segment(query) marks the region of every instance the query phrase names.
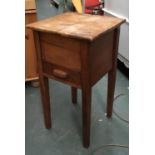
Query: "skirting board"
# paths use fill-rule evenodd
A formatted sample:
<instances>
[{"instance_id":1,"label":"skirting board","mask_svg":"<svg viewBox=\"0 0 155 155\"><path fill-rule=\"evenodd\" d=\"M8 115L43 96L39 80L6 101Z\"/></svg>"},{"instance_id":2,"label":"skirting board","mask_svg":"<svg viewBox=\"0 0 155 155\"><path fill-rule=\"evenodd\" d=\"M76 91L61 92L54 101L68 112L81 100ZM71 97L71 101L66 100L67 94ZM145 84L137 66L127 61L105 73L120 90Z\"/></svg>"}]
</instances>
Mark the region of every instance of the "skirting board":
<instances>
[{"instance_id":1,"label":"skirting board","mask_svg":"<svg viewBox=\"0 0 155 155\"><path fill-rule=\"evenodd\" d=\"M129 61L124 57L120 54L118 52L118 59L122 62L123 62L126 67L129 68Z\"/></svg>"}]
</instances>

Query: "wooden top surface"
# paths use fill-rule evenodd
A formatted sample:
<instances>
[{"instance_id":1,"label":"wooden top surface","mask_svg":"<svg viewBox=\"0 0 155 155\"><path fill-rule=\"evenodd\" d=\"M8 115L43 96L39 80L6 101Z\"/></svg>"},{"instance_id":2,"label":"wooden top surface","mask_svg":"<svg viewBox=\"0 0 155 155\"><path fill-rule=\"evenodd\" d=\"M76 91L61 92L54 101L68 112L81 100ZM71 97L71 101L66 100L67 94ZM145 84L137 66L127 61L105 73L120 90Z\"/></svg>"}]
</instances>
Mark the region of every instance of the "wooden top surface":
<instances>
[{"instance_id":1,"label":"wooden top surface","mask_svg":"<svg viewBox=\"0 0 155 155\"><path fill-rule=\"evenodd\" d=\"M94 15L73 13L63 13L65 14L58 15L54 17L49 18L27 25L27 27L38 31L53 33L69 37L74 38L84 39L87 40L92 41L97 37L100 35L105 33L119 26L126 21L124 19L120 19L115 17L105 16Z\"/></svg>"}]
</instances>

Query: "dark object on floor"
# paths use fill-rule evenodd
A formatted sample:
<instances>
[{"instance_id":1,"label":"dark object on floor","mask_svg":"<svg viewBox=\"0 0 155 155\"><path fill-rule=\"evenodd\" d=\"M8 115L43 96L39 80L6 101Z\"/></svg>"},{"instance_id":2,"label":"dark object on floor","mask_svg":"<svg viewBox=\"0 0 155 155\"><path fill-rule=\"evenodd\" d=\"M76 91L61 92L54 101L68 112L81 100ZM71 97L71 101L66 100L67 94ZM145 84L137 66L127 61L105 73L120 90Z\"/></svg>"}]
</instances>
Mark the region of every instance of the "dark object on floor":
<instances>
[{"instance_id":1,"label":"dark object on floor","mask_svg":"<svg viewBox=\"0 0 155 155\"><path fill-rule=\"evenodd\" d=\"M50 0L50 3L58 9L60 4L57 0Z\"/></svg>"},{"instance_id":2,"label":"dark object on floor","mask_svg":"<svg viewBox=\"0 0 155 155\"><path fill-rule=\"evenodd\" d=\"M36 88L39 87L39 80L34 80L36 81L32 81L31 84L32 86Z\"/></svg>"},{"instance_id":3,"label":"dark object on floor","mask_svg":"<svg viewBox=\"0 0 155 155\"><path fill-rule=\"evenodd\" d=\"M117 67L129 80L129 68L126 67L123 62L121 62L118 58L117 60Z\"/></svg>"}]
</instances>

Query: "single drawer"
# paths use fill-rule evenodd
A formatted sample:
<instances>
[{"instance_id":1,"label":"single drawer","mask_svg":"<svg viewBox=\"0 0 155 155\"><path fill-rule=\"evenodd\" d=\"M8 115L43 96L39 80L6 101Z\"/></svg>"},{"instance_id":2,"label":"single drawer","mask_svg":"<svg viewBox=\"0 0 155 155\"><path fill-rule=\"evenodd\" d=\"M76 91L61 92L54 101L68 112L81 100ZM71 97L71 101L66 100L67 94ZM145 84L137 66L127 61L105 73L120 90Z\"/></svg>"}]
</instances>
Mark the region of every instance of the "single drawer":
<instances>
[{"instance_id":1,"label":"single drawer","mask_svg":"<svg viewBox=\"0 0 155 155\"><path fill-rule=\"evenodd\" d=\"M62 66L73 71L79 71L81 70L80 53L80 43L77 41L73 39L67 38L67 39L61 36L60 36L53 34L40 33L40 41L42 52L42 57L45 62L51 63L57 65Z\"/></svg>"},{"instance_id":2,"label":"single drawer","mask_svg":"<svg viewBox=\"0 0 155 155\"><path fill-rule=\"evenodd\" d=\"M50 63L44 62L43 63L43 74L46 76L58 81L68 84L72 86L74 86L80 88L81 88L80 72L78 72L72 71L61 66L55 65Z\"/></svg>"}]
</instances>

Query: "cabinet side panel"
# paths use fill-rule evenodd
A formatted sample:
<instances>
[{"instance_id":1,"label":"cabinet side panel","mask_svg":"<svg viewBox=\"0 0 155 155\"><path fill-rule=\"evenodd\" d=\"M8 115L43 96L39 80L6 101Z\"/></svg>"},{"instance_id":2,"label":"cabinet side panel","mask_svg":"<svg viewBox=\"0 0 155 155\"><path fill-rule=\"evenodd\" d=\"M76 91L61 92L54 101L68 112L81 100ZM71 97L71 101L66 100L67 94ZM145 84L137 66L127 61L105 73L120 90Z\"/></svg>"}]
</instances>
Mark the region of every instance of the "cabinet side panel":
<instances>
[{"instance_id":1,"label":"cabinet side panel","mask_svg":"<svg viewBox=\"0 0 155 155\"><path fill-rule=\"evenodd\" d=\"M112 31L108 33L102 36L101 36L94 41L91 45L90 50L90 54L91 76L91 85L93 85L105 75L112 67L112 59L113 43L114 31Z\"/></svg>"}]
</instances>

